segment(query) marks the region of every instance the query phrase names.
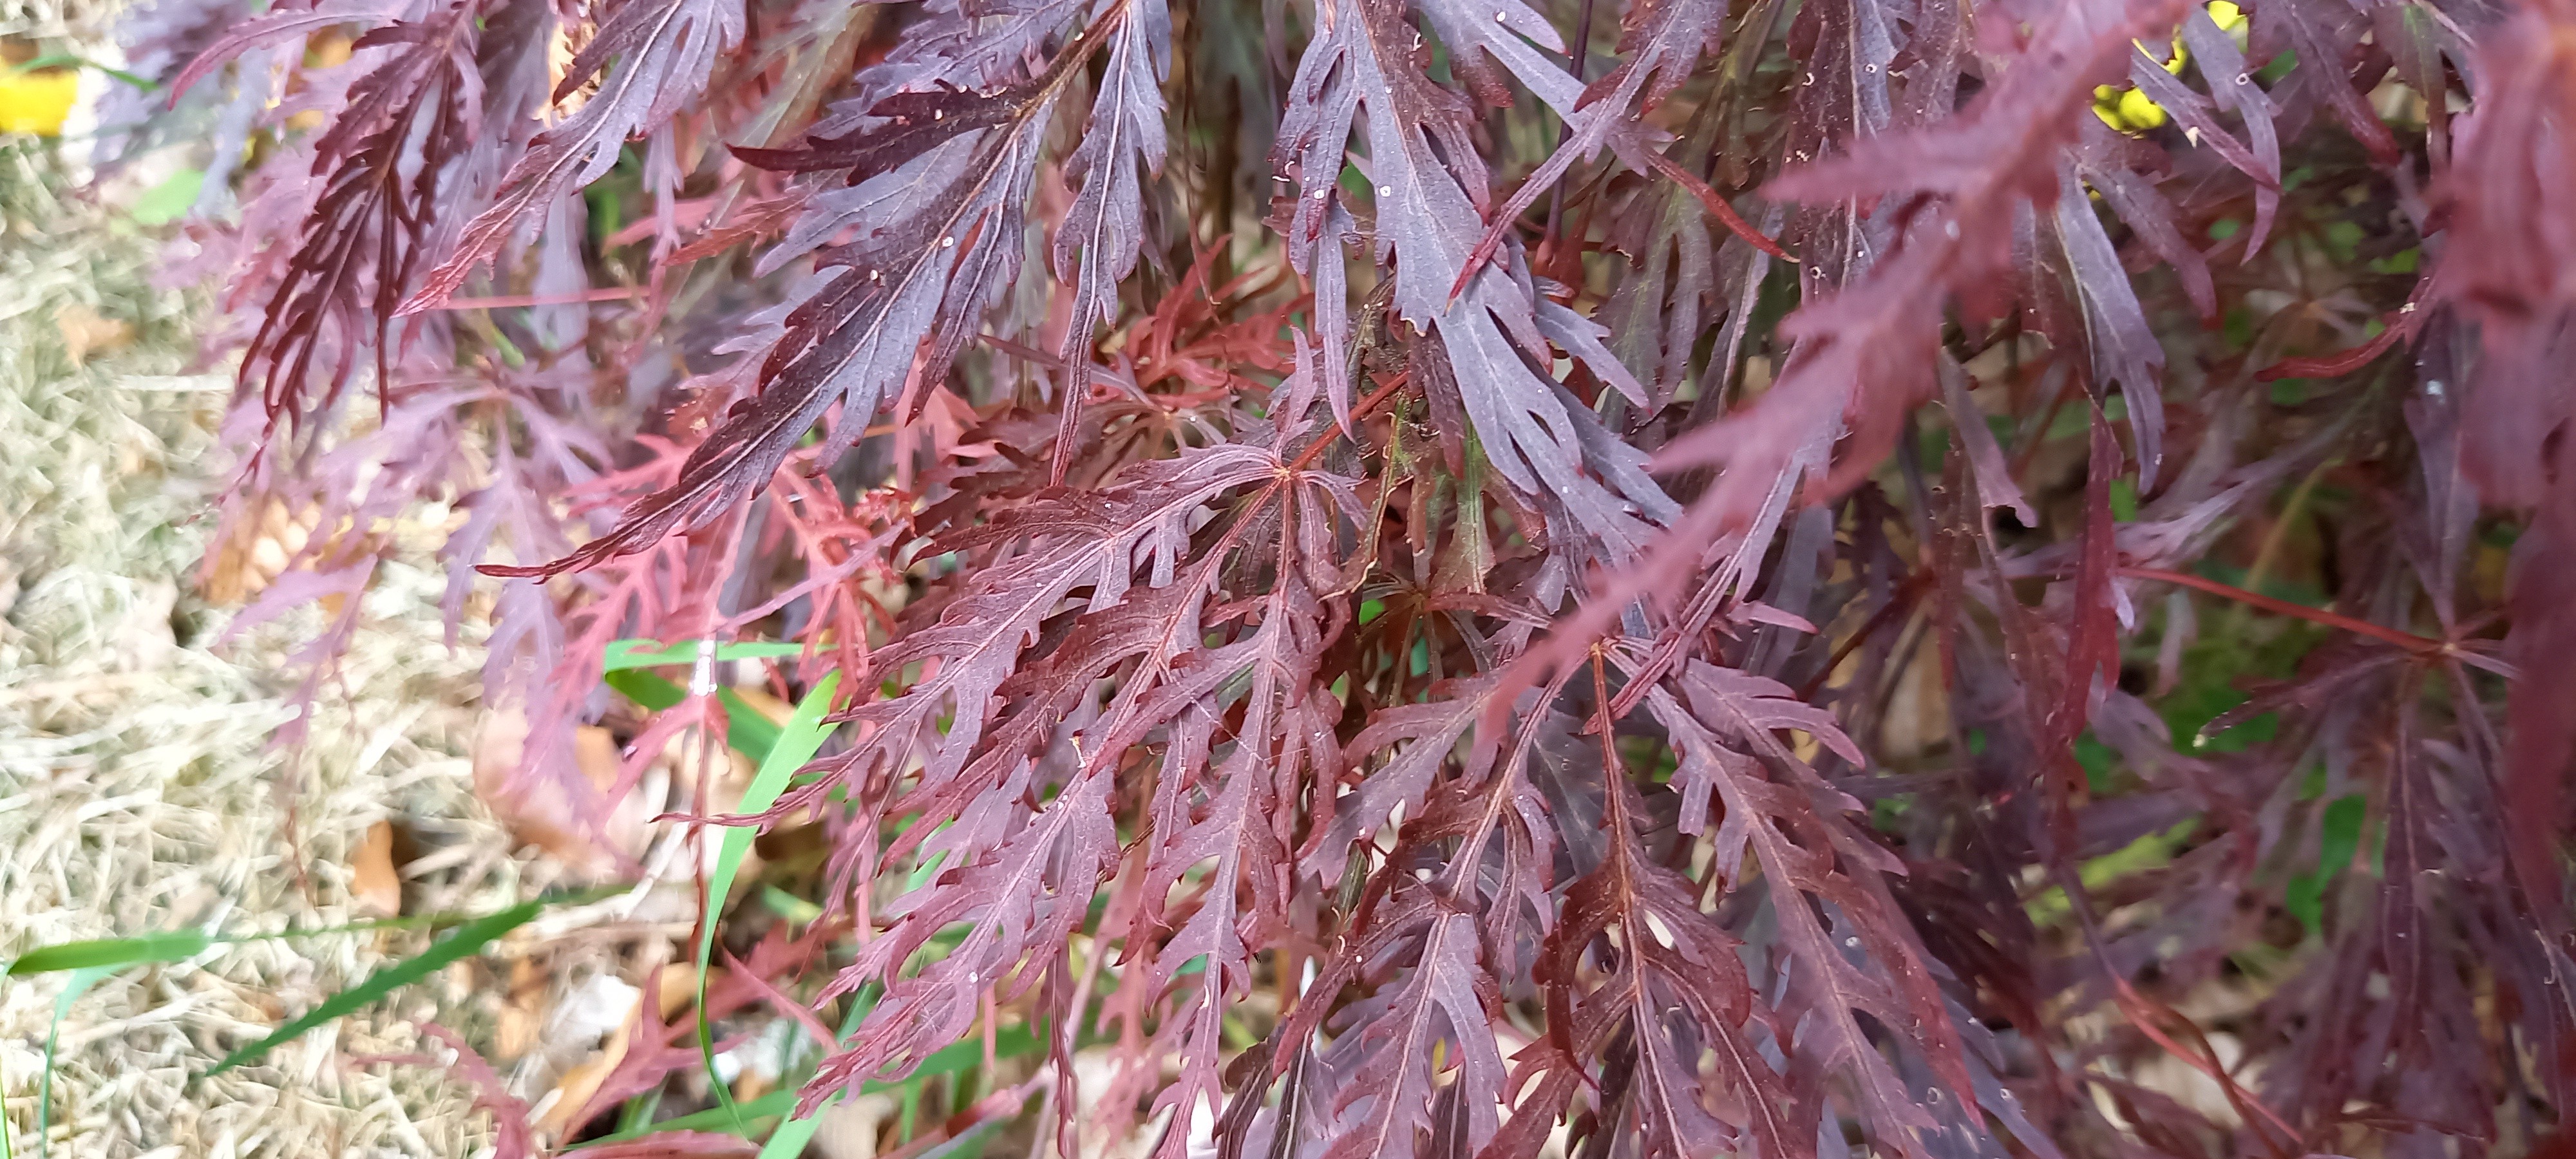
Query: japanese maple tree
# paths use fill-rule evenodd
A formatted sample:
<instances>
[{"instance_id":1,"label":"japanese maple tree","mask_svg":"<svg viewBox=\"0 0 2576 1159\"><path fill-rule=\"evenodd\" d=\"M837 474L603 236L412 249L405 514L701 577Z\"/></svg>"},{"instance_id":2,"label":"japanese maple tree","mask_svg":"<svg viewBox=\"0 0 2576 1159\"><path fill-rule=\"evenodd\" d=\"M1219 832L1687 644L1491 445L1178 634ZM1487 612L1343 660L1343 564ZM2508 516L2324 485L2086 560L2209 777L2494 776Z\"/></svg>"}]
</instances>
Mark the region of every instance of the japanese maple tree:
<instances>
[{"instance_id":1,"label":"japanese maple tree","mask_svg":"<svg viewBox=\"0 0 2576 1159\"><path fill-rule=\"evenodd\" d=\"M128 56L170 94L120 123L129 149L194 137L208 180L174 261L223 287L212 353L239 356L227 551L285 515L313 529L244 619L321 601L326 628L297 662L324 679L407 505L449 503L450 616L486 628L490 696L531 728L514 793L556 792L603 819L668 736L729 726L716 664L649 714L622 710L623 777L600 786L573 759L614 641L799 643L764 679L790 699L837 671L836 732L771 810L722 822L822 834L805 923L709 905L752 963L706 1000L711 1016L790 1015L828 1043L800 1107L980 1040L981 1085L946 1088L949 1134L1004 1120L1071 1155L1126 1137L1168 1156L2227 1156L2524 1154L2576 1108L2576 975L2564 874L2576 722L2576 390L2576 4L2563 0L1891 0L408 0L161 0L129 20ZM572 1118L582 1138L701 1064L672 1025ZM1036 1062L997 1056L1000 1029L1035 1035Z\"/></svg>"}]
</instances>

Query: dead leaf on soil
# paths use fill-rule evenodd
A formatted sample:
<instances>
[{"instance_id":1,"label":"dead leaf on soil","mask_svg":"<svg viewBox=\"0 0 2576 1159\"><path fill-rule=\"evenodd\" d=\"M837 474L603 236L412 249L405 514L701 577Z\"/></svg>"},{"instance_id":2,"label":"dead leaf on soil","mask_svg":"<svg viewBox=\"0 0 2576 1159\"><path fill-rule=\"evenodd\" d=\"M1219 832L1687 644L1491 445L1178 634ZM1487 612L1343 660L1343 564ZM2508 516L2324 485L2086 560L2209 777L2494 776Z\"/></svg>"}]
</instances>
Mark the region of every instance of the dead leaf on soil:
<instances>
[{"instance_id":1,"label":"dead leaf on soil","mask_svg":"<svg viewBox=\"0 0 2576 1159\"><path fill-rule=\"evenodd\" d=\"M539 848L579 876L596 876L614 869L614 857L590 839L563 786L513 777L524 758L529 730L525 718L516 712L487 713L471 751L476 794L491 808L516 841ZM602 779L596 751L606 730L587 729L575 736L575 764L595 789L603 792L614 785L616 763L614 741L607 742L606 780Z\"/></svg>"},{"instance_id":2,"label":"dead leaf on soil","mask_svg":"<svg viewBox=\"0 0 2576 1159\"><path fill-rule=\"evenodd\" d=\"M401 883L393 860L394 832L390 821L377 821L351 855L351 891L355 906L360 912L380 917L398 916L401 906Z\"/></svg>"},{"instance_id":3,"label":"dead leaf on soil","mask_svg":"<svg viewBox=\"0 0 2576 1159\"><path fill-rule=\"evenodd\" d=\"M133 327L125 321L105 317L86 305L72 302L56 310L55 321L64 343L66 356L75 368L82 366L90 355L111 351L129 344L133 338Z\"/></svg>"},{"instance_id":4,"label":"dead leaf on soil","mask_svg":"<svg viewBox=\"0 0 2576 1159\"><path fill-rule=\"evenodd\" d=\"M664 965L660 970L657 993L657 1012L660 1019L667 1022L695 1002L698 971L693 963L673 962Z\"/></svg>"},{"instance_id":5,"label":"dead leaf on soil","mask_svg":"<svg viewBox=\"0 0 2576 1159\"><path fill-rule=\"evenodd\" d=\"M530 956L522 956L512 962L507 997L498 1014L495 1041L495 1054L501 1060L514 1061L525 1056L538 1045L546 1015L547 980Z\"/></svg>"}]
</instances>

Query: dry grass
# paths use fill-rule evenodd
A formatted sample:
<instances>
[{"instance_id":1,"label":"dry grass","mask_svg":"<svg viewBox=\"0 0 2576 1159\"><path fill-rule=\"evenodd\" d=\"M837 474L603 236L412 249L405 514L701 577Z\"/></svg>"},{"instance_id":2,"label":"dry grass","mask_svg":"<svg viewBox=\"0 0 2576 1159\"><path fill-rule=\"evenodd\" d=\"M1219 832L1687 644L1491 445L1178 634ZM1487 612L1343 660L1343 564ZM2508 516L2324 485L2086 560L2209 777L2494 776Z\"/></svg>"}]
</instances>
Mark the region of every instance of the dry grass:
<instances>
[{"instance_id":1,"label":"dry grass","mask_svg":"<svg viewBox=\"0 0 2576 1159\"><path fill-rule=\"evenodd\" d=\"M41 150L0 137L0 709L0 960L41 944L184 927L242 933L325 927L356 919L348 854L377 820L396 817L424 855L409 864L405 906L415 912L491 910L522 895L526 868L473 797L467 759L478 655L445 647L437 609L440 577L416 565L390 567L369 597L366 627L316 715L310 744L293 755L271 750L269 736L290 714L280 660L294 624L215 646L225 615L190 594L220 460L210 432L230 385L223 376L185 375L187 301L146 284L155 248L117 212L60 193ZM281 1049L264 1064L193 1082L220 1055L423 942L406 933L258 942L112 978L76 1001L60 1030L49 1151L65 1156L470 1155L489 1131L442 1072L361 1063L365 1055L414 1049L414 1017L482 1018L466 1005L488 978L460 974ZM63 975L0 980L0 1090L15 1151L33 1155L43 1047Z\"/></svg>"}]
</instances>

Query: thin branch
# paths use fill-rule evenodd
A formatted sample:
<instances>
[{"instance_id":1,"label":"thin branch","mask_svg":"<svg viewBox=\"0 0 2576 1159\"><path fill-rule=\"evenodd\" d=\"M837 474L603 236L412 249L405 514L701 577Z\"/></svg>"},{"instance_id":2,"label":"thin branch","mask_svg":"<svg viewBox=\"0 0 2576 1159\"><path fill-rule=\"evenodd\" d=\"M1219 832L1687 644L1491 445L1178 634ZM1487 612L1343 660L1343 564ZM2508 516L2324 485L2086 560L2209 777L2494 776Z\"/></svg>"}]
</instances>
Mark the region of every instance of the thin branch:
<instances>
[{"instance_id":1,"label":"thin branch","mask_svg":"<svg viewBox=\"0 0 2576 1159\"><path fill-rule=\"evenodd\" d=\"M2116 574L2133 578L2174 583L2240 602L2255 608L2370 637L2421 654L2440 654L2454 649L2449 642L2388 627L2325 610L2285 601L2191 574L2155 568L2120 567Z\"/></svg>"}]
</instances>

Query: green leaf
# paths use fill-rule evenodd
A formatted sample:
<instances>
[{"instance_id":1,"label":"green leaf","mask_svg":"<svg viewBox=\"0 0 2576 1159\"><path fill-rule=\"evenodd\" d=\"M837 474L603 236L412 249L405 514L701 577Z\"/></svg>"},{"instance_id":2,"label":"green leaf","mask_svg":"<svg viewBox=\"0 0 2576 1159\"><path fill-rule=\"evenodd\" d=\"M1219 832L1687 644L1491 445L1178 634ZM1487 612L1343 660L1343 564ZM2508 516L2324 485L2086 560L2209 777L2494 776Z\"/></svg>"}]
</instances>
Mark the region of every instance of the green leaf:
<instances>
[{"instance_id":1,"label":"green leaf","mask_svg":"<svg viewBox=\"0 0 2576 1159\"><path fill-rule=\"evenodd\" d=\"M2376 273L2393 275L2417 273L2421 257L2419 247L2410 247L2389 256L2371 260L2367 268Z\"/></svg>"},{"instance_id":2,"label":"green leaf","mask_svg":"<svg viewBox=\"0 0 2576 1159\"><path fill-rule=\"evenodd\" d=\"M627 639L610 642L605 651L603 671L612 672L645 667L695 664L701 645L696 641L660 648L657 641L642 639ZM803 654L804 646L791 642L742 642L719 645L715 657L720 661L790 657Z\"/></svg>"},{"instance_id":3,"label":"green leaf","mask_svg":"<svg viewBox=\"0 0 2576 1159\"><path fill-rule=\"evenodd\" d=\"M2309 932L2322 931L2322 905L2326 887L2350 865L2357 851L2367 810L2366 797L2359 793L2337 798L2326 806L2320 824L2320 853L2316 873L2293 876L2285 891L2284 906L2300 919Z\"/></svg>"},{"instance_id":4,"label":"green leaf","mask_svg":"<svg viewBox=\"0 0 2576 1159\"><path fill-rule=\"evenodd\" d=\"M141 195L129 210L129 214L137 223L147 226L156 226L177 220L196 205L205 177L204 171L194 168L182 168Z\"/></svg>"},{"instance_id":5,"label":"green leaf","mask_svg":"<svg viewBox=\"0 0 2576 1159\"><path fill-rule=\"evenodd\" d=\"M455 961L474 954L495 939L534 918L548 904L542 899L529 901L458 927L420 954L377 971L356 986L339 993L259 1041L235 1051L206 1073L206 1078L257 1060L274 1048L315 1027L370 1004L398 988L418 980Z\"/></svg>"},{"instance_id":6,"label":"green leaf","mask_svg":"<svg viewBox=\"0 0 2576 1159\"><path fill-rule=\"evenodd\" d=\"M2137 518L2138 498L2134 481L2127 478L2118 478L2111 481L2108 486L2109 505L2115 522L2134 522Z\"/></svg>"},{"instance_id":7,"label":"green leaf","mask_svg":"<svg viewBox=\"0 0 2576 1159\"><path fill-rule=\"evenodd\" d=\"M5 972L9 977L61 971L104 968L112 970L140 964L183 961L205 951L218 940L202 931L172 931L127 937L67 942L35 949L13 961Z\"/></svg>"}]
</instances>

